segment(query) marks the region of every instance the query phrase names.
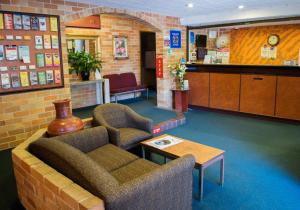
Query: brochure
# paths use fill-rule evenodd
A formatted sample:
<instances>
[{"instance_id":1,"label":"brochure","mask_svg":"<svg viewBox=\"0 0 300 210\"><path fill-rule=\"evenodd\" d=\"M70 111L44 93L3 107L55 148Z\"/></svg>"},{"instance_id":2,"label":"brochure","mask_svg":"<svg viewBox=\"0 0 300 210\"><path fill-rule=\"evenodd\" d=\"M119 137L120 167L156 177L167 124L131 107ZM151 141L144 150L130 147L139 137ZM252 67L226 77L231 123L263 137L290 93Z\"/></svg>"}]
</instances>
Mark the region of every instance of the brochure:
<instances>
[{"instance_id":1,"label":"brochure","mask_svg":"<svg viewBox=\"0 0 300 210\"><path fill-rule=\"evenodd\" d=\"M45 85L46 83L46 79L45 72L38 72L38 76L39 84L41 85Z\"/></svg>"},{"instance_id":2,"label":"brochure","mask_svg":"<svg viewBox=\"0 0 300 210\"><path fill-rule=\"evenodd\" d=\"M45 53L45 63L46 67L52 67L53 65L52 58L52 54L50 53Z\"/></svg>"},{"instance_id":3,"label":"brochure","mask_svg":"<svg viewBox=\"0 0 300 210\"><path fill-rule=\"evenodd\" d=\"M43 40L42 36L35 36L35 48L38 49L43 49Z\"/></svg>"},{"instance_id":4,"label":"brochure","mask_svg":"<svg viewBox=\"0 0 300 210\"><path fill-rule=\"evenodd\" d=\"M41 68L45 66L45 62L44 55L43 53L39 53L37 54L36 55L36 59L37 67Z\"/></svg>"},{"instance_id":5,"label":"brochure","mask_svg":"<svg viewBox=\"0 0 300 210\"><path fill-rule=\"evenodd\" d=\"M19 58L22 62L23 60L23 63L30 63L30 55L29 46L25 45L21 45L18 47L19 53Z\"/></svg>"},{"instance_id":6,"label":"brochure","mask_svg":"<svg viewBox=\"0 0 300 210\"><path fill-rule=\"evenodd\" d=\"M5 48L5 54L6 60L13 61L14 61L18 59L17 46L15 45L6 45Z\"/></svg>"},{"instance_id":7,"label":"brochure","mask_svg":"<svg viewBox=\"0 0 300 210\"><path fill-rule=\"evenodd\" d=\"M46 31L47 30L46 21L46 17L39 17L38 19L39 23L39 27L40 31Z\"/></svg>"},{"instance_id":8,"label":"brochure","mask_svg":"<svg viewBox=\"0 0 300 210\"><path fill-rule=\"evenodd\" d=\"M26 15L22 15L22 19L23 27L24 30L30 30L31 29L30 24L30 16Z\"/></svg>"},{"instance_id":9,"label":"brochure","mask_svg":"<svg viewBox=\"0 0 300 210\"><path fill-rule=\"evenodd\" d=\"M50 35L44 35L44 49L51 49L51 40Z\"/></svg>"},{"instance_id":10,"label":"brochure","mask_svg":"<svg viewBox=\"0 0 300 210\"><path fill-rule=\"evenodd\" d=\"M52 48L54 49L58 49L59 47L59 45L58 36L54 35L51 36L52 40Z\"/></svg>"},{"instance_id":11,"label":"brochure","mask_svg":"<svg viewBox=\"0 0 300 210\"><path fill-rule=\"evenodd\" d=\"M57 17L50 17L50 30L56 32L58 31L58 22Z\"/></svg>"},{"instance_id":12,"label":"brochure","mask_svg":"<svg viewBox=\"0 0 300 210\"><path fill-rule=\"evenodd\" d=\"M13 29L13 19L12 14L4 14L4 19L5 29Z\"/></svg>"},{"instance_id":13,"label":"brochure","mask_svg":"<svg viewBox=\"0 0 300 210\"><path fill-rule=\"evenodd\" d=\"M47 84L53 84L54 81L53 72L52 70L47 70L46 72L46 76Z\"/></svg>"},{"instance_id":14,"label":"brochure","mask_svg":"<svg viewBox=\"0 0 300 210\"><path fill-rule=\"evenodd\" d=\"M17 88L20 87L20 77L18 72L14 72L12 73L11 74L11 80L12 86L13 88Z\"/></svg>"},{"instance_id":15,"label":"brochure","mask_svg":"<svg viewBox=\"0 0 300 210\"><path fill-rule=\"evenodd\" d=\"M38 85L38 81L37 72L33 71L31 71L30 74L30 83L33 87L33 85Z\"/></svg>"},{"instance_id":16,"label":"brochure","mask_svg":"<svg viewBox=\"0 0 300 210\"><path fill-rule=\"evenodd\" d=\"M29 86L28 75L28 73L26 72L20 72L20 78L22 87L26 87Z\"/></svg>"},{"instance_id":17,"label":"brochure","mask_svg":"<svg viewBox=\"0 0 300 210\"><path fill-rule=\"evenodd\" d=\"M0 60L4 60L5 56L4 58L4 46L2 45L0 45Z\"/></svg>"},{"instance_id":18,"label":"brochure","mask_svg":"<svg viewBox=\"0 0 300 210\"><path fill-rule=\"evenodd\" d=\"M53 55L53 66L57 66L55 67L60 66L60 59L59 54L55 53Z\"/></svg>"},{"instance_id":19,"label":"brochure","mask_svg":"<svg viewBox=\"0 0 300 210\"><path fill-rule=\"evenodd\" d=\"M1 75L1 80L2 88L5 89L9 89L11 87L9 75L8 73L4 73L2 74Z\"/></svg>"},{"instance_id":20,"label":"brochure","mask_svg":"<svg viewBox=\"0 0 300 210\"><path fill-rule=\"evenodd\" d=\"M153 147L160 149L164 149L166 148L180 143L184 141L180 139L169 135L167 135L162 137L161 137L151 141L147 142L146 144Z\"/></svg>"},{"instance_id":21,"label":"brochure","mask_svg":"<svg viewBox=\"0 0 300 210\"><path fill-rule=\"evenodd\" d=\"M38 17L34 16L31 16L30 19L31 25L31 29L34 30L39 30L39 22Z\"/></svg>"},{"instance_id":22,"label":"brochure","mask_svg":"<svg viewBox=\"0 0 300 210\"><path fill-rule=\"evenodd\" d=\"M19 14L14 14L13 17L13 21L14 29L18 29L16 30L22 29L22 16Z\"/></svg>"},{"instance_id":23,"label":"brochure","mask_svg":"<svg viewBox=\"0 0 300 210\"><path fill-rule=\"evenodd\" d=\"M59 70L55 70L54 72L55 80L55 84L60 84L61 82L61 71Z\"/></svg>"},{"instance_id":24,"label":"brochure","mask_svg":"<svg viewBox=\"0 0 300 210\"><path fill-rule=\"evenodd\" d=\"M0 29L4 29L4 24L3 13L0 13Z\"/></svg>"}]
</instances>

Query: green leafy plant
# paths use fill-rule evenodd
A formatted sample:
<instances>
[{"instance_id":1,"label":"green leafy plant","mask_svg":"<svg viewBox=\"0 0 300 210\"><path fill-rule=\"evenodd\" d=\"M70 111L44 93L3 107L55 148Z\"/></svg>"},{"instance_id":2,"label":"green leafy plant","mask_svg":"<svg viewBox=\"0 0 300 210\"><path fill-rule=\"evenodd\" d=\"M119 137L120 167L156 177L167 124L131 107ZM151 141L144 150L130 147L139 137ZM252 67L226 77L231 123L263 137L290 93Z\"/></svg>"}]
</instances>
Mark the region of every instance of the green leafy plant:
<instances>
[{"instance_id":1,"label":"green leafy plant","mask_svg":"<svg viewBox=\"0 0 300 210\"><path fill-rule=\"evenodd\" d=\"M178 80L180 84L180 88L183 89L184 83L184 76L186 73L186 68L185 64L177 63L167 66L170 68L171 71L171 73L177 80L178 78Z\"/></svg>"},{"instance_id":2,"label":"green leafy plant","mask_svg":"<svg viewBox=\"0 0 300 210\"><path fill-rule=\"evenodd\" d=\"M96 69L97 69L101 70L103 61L99 58L99 54L95 55L97 56L92 56L92 55L84 51L80 51L82 52L71 52L68 54L68 58L69 64L70 65L69 72L71 73L75 72L77 75L82 73L83 72L87 72L96 71Z\"/></svg>"}]
</instances>

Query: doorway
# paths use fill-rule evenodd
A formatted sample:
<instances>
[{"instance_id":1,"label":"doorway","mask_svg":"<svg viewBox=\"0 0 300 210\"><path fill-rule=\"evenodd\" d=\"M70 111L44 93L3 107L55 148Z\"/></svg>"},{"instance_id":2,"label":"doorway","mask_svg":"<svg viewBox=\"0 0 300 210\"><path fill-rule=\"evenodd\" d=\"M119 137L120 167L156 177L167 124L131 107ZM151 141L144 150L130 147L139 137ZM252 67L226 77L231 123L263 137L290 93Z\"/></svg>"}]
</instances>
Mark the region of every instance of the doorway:
<instances>
[{"instance_id":1,"label":"doorway","mask_svg":"<svg viewBox=\"0 0 300 210\"><path fill-rule=\"evenodd\" d=\"M151 90L156 91L156 64L155 60L156 56L156 37L154 32L140 32L140 36L141 56L141 83L146 86Z\"/></svg>"}]
</instances>

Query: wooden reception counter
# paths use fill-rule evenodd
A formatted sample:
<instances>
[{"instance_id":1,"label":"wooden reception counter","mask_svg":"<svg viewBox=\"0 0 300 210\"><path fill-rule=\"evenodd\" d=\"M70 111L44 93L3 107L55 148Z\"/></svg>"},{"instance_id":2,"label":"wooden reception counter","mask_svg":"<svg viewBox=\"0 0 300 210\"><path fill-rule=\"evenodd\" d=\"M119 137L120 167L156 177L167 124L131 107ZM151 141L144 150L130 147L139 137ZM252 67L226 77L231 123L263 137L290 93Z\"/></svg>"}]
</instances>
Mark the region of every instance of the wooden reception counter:
<instances>
[{"instance_id":1,"label":"wooden reception counter","mask_svg":"<svg viewBox=\"0 0 300 210\"><path fill-rule=\"evenodd\" d=\"M189 81L189 105L247 113L295 120L300 120L300 67L296 66L275 66L253 65L234 65L212 64L187 64L187 72L186 77Z\"/></svg>"}]
</instances>

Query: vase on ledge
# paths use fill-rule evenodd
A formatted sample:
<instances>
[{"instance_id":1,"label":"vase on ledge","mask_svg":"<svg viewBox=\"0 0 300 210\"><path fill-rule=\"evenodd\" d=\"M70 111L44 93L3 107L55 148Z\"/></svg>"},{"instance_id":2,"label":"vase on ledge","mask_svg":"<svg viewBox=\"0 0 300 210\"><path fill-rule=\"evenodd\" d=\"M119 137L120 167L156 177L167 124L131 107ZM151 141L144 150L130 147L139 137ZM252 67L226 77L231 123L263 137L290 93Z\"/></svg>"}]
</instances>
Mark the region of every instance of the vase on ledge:
<instances>
[{"instance_id":1,"label":"vase on ledge","mask_svg":"<svg viewBox=\"0 0 300 210\"><path fill-rule=\"evenodd\" d=\"M63 100L54 101L53 103L55 107L56 113L56 119L51 122L48 127L47 132L48 136L53 137L53 136L57 136L81 130L85 127L81 119L76 117L72 116L71 112L70 103L70 99L65 99Z\"/></svg>"}]
</instances>

